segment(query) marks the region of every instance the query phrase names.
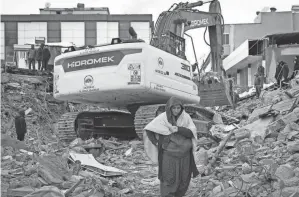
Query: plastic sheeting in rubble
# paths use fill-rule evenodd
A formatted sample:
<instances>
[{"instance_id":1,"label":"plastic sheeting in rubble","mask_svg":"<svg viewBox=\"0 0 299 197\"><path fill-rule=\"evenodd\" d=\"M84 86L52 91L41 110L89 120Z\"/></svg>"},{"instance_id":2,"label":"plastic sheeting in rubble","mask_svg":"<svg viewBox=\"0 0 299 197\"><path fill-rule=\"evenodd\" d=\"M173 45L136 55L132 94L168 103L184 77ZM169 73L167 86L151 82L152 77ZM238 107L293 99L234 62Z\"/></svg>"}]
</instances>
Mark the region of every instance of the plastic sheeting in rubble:
<instances>
[{"instance_id":1,"label":"plastic sheeting in rubble","mask_svg":"<svg viewBox=\"0 0 299 197\"><path fill-rule=\"evenodd\" d=\"M90 167L103 176L107 176L105 177L112 176L116 176L121 175L126 173L128 172L110 166L106 166L100 163L94 158L92 154L79 154L74 152L70 152L70 156L72 160L77 161L77 160L81 162L81 165L90 170L92 170L88 167Z\"/></svg>"}]
</instances>

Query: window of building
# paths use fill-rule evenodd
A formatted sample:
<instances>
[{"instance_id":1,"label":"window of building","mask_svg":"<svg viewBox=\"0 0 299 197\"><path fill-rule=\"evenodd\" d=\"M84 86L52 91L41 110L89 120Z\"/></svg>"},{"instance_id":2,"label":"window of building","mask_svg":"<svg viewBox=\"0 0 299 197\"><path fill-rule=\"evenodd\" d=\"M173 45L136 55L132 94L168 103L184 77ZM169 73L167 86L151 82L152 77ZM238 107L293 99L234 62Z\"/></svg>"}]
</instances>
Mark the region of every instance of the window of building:
<instances>
[{"instance_id":1,"label":"window of building","mask_svg":"<svg viewBox=\"0 0 299 197\"><path fill-rule=\"evenodd\" d=\"M223 45L229 45L229 34L223 34Z\"/></svg>"},{"instance_id":2,"label":"window of building","mask_svg":"<svg viewBox=\"0 0 299 197\"><path fill-rule=\"evenodd\" d=\"M147 43L151 42L150 41L151 36L151 32L150 23L148 22L131 22L130 24L134 29L137 34L137 38L140 39L144 40Z\"/></svg>"},{"instance_id":3,"label":"window of building","mask_svg":"<svg viewBox=\"0 0 299 197\"><path fill-rule=\"evenodd\" d=\"M77 46L81 46L85 45L85 26L84 22L61 22L61 41L64 42L71 42Z\"/></svg>"},{"instance_id":4,"label":"window of building","mask_svg":"<svg viewBox=\"0 0 299 197\"><path fill-rule=\"evenodd\" d=\"M118 38L119 36L119 23L117 22L97 22L97 44L100 44L111 43L113 37L114 38Z\"/></svg>"},{"instance_id":5,"label":"window of building","mask_svg":"<svg viewBox=\"0 0 299 197\"><path fill-rule=\"evenodd\" d=\"M22 22L18 23L18 44L22 45L28 43L28 44L33 43L35 43L35 37L43 37L47 38L47 22Z\"/></svg>"},{"instance_id":6,"label":"window of building","mask_svg":"<svg viewBox=\"0 0 299 197\"><path fill-rule=\"evenodd\" d=\"M5 58L5 35L4 37L5 33L5 29L4 29L5 27L4 22L1 22L1 46L0 51L1 57L0 55L1 60L4 60Z\"/></svg>"}]
</instances>

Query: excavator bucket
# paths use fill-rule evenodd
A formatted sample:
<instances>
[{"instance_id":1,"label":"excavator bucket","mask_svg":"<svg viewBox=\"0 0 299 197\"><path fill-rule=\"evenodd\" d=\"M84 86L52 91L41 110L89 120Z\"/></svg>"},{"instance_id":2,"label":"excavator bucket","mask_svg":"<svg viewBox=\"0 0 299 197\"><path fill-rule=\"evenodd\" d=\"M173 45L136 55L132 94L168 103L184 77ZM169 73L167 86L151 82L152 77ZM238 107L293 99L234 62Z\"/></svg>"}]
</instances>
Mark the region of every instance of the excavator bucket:
<instances>
[{"instance_id":1,"label":"excavator bucket","mask_svg":"<svg viewBox=\"0 0 299 197\"><path fill-rule=\"evenodd\" d=\"M201 79L198 84L198 87L200 99L200 105L207 107L219 106L230 105L234 107L235 100L234 102L233 80L231 79L227 79L221 76L217 76L213 75L211 76L206 76Z\"/></svg>"}]
</instances>

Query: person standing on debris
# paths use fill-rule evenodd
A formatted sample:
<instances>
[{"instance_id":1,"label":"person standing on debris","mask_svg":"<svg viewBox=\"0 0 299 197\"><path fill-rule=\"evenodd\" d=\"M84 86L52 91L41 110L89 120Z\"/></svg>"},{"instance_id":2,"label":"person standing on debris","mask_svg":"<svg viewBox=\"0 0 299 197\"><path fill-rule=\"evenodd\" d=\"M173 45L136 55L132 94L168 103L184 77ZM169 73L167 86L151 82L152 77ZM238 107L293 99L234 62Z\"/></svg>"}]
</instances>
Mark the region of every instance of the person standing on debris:
<instances>
[{"instance_id":1,"label":"person standing on debris","mask_svg":"<svg viewBox=\"0 0 299 197\"><path fill-rule=\"evenodd\" d=\"M20 112L19 110L19 115L15 117L15 126L17 135L17 139L20 141L24 141L25 135L27 132L27 128L25 118L25 112L26 111L22 110Z\"/></svg>"},{"instance_id":2,"label":"person standing on debris","mask_svg":"<svg viewBox=\"0 0 299 197\"><path fill-rule=\"evenodd\" d=\"M294 70L292 75L290 79L294 79L297 73L298 74L297 72L299 71L299 56L295 56L294 61Z\"/></svg>"},{"instance_id":3,"label":"person standing on debris","mask_svg":"<svg viewBox=\"0 0 299 197\"><path fill-rule=\"evenodd\" d=\"M287 64L285 62L281 61L280 61L277 66L275 74L275 77L277 81L278 86L280 87L282 78L284 77L284 81L288 80L289 69Z\"/></svg>"},{"instance_id":4,"label":"person standing on debris","mask_svg":"<svg viewBox=\"0 0 299 197\"><path fill-rule=\"evenodd\" d=\"M32 46L31 44L31 49L29 49L27 57L28 57L29 70L30 69L31 71L31 63L33 67L33 70L35 70L35 65L36 51L33 44Z\"/></svg>"},{"instance_id":5,"label":"person standing on debris","mask_svg":"<svg viewBox=\"0 0 299 197\"><path fill-rule=\"evenodd\" d=\"M254 76L255 76L255 79L254 83L256 91L256 97L259 98L262 90L263 84L263 78L260 74L260 73L257 72Z\"/></svg>"},{"instance_id":6,"label":"person standing on debris","mask_svg":"<svg viewBox=\"0 0 299 197\"><path fill-rule=\"evenodd\" d=\"M42 71L43 70L47 70L48 64L48 62L51 56L49 49L45 47L44 43L41 43L40 47L37 51L37 58L36 58L38 62L38 69Z\"/></svg>"},{"instance_id":7,"label":"person standing on debris","mask_svg":"<svg viewBox=\"0 0 299 197\"><path fill-rule=\"evenodd\" d=\"M38 63L38 70L42 70L42 57L44 45L43 42L38 49L36 55L36 59Z\"/></svg>"},{"instance_id":8,"label":"person standing on debris","mask_svg":"<svg viewBox=\"0 0 299 197\"><path fill-rule=\"evenodd\" d=\"M158 177L160 181L160 191L162 197L179 197L184 196L189 186L192 173L194 179L199 173L196 167L194 157L194 153L196 148L197 132L196 128L189 114L185 112L182 102L175 97L171 97L166 105L166 112L162 113L149 123L144 129L144 143L145 151L150 159L154 162L157 163L159 168Z\"/></svg>"},{"instance_id":9,"label":"person standing on debris","mask_svg":"<svg viewBox=\"0 0 299 197\"><path fill-rule=\"evenodd\" d=\"M265 75L264 71L265 69L260 62L257 69L257 73L260 77L261 76L262 83L262 87L263 87Z\"/></svg>"},{"instance_id":10,"label":"person standing on debris","mask_svg":"<svg viewBox=\"0 0 299 197\"><path fill-rule=\"evenodd\" d=\"M47 48L49 47L45 47L43 48L42 61L42 65L44 70L47 71L49 69L48 66L49 59L51 58L51 54L49 49Z\"/></svg>"}]
</instances>

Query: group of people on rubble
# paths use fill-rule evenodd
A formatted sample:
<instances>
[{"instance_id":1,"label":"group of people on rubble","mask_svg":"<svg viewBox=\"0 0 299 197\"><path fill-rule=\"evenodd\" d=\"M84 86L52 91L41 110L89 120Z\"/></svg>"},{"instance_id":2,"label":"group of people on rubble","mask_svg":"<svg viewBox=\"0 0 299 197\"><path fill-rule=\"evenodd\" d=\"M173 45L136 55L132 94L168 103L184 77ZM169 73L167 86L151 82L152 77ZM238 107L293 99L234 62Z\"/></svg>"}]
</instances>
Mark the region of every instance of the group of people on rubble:
<instances>
[{"instance_id":1,"label":"group of people on rubble","mask_svg":"<svg viewBox=\"0 0 299 197\"><path fill-rule=\"evenodd\" d=\"M275 78L279 87L281 87L286 83L292 79L294 79L297 74L299 74L299 56L295 56L294 63L294 69L292 74L289 78L289 67L287 63L283 61L281 61L277 62L277 65L275 74ZM256 95L258 99L259 98L262 90L265 78L264 71L264 67L260 64L259 63L257 71L255 74L255 79L254 83L256 91Z\"/></svg>"},{"instance_id":2,"label":"group of people on rubble","mask_svg":"<svg viewBox=\"0 0 299 197\"><path fill-rule=\"evenodd\" d=\"M43 71L44 69L44 71L48 70L48 63L51 57L51 54L49 50L45 45L44 43L41 43L40 47L37 49L36 50L34 45L31 45L31 47L28 51L27 53L29 69L31 70L33 67L33 70L36 70L35 65L37 60L38 66L38 70Z\"/></svg>"}]
</instances>

